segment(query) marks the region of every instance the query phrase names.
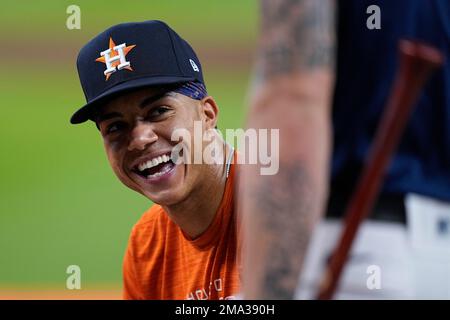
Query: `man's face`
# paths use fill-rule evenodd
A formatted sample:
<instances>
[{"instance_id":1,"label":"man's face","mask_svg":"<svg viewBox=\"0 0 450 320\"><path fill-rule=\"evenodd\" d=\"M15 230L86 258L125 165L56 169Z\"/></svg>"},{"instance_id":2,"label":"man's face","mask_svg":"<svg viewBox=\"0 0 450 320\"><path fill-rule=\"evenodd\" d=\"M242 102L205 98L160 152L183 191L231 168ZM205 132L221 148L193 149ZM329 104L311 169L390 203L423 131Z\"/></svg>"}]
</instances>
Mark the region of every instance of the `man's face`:
<instances>
[{"instance_id":1,"label":"man's face","mask_svg":"<svg viewBox=\"0 0 450 320\"><path fill-rule=\"evenodd\" d=\"M183 128L189 131L192 138L194 134L194 121L202 121L203 130L214 128L216 124L217 107L211 97L198 101L177 93L169 92L155 88L147 88L125 94L112 100L102 107L96 121L100 129L109 161L116 175L125 185L161 205L173 205L187 198L192 190L201 182L203 165L174 164L170 159L172 148L180 142L170 140L174 129Z\"/></svg>"}]
</instances>

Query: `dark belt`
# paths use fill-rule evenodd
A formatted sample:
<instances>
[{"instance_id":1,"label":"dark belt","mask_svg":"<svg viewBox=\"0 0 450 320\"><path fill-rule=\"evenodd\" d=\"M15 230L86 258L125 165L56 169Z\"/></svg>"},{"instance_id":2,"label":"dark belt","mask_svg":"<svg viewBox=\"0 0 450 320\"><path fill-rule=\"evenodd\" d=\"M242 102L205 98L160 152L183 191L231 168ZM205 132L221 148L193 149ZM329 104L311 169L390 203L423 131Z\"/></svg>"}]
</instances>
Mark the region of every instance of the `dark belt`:
<instances>
[{"instance_id":1,"label":"dark belt","mask_svg":"<svg viewBox=\"0 0 450 320\"><path fill-rule=\"evenodd\" d=\"M383 194L378 198L374 207L367 219L371 220L389 222L394 222L406 224L406 212L404 202L404 195L396 195L388 194L390 195ZM336 192L331 194L329 198L326 216L330 218L342 218L349 202L349 195Z\"/></svg>"}]
</instances>

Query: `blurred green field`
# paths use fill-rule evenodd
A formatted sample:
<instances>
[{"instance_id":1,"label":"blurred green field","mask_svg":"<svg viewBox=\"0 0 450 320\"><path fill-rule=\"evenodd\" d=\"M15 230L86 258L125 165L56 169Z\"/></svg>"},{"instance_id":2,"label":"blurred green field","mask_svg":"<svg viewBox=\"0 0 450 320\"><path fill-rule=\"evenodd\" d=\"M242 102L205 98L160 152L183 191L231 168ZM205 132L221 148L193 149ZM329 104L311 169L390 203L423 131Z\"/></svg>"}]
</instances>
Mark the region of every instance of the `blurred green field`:
<instances>
[{"instance_id":1,"label":"blurred green field","mask_svg":"<svg viewBox=\"0 0 450 320\"><path fill-rule=\"evenodd\" d=\"M75 264L81 267L83 288L87 289L105 285L120 285L122 257L131 227L151 204L148 200L122 186L110 169L103 151L101 138L93 123L73 127L69 122L70 114L84 102L75 69L75 59L78 50L85 42L108 26L119 22L158 19L166 21L195 47L203 64L208 90L218 101L220 109L220 128L235 128L241 126L244 118L245 95L248 87L251 56L257 25L257 6L255 1L119 1L48 1L38 2L10 2L2 4L0 15L0 35L2 42L0 85L1 103L0 132L1 141L0 174L0 290L14 287L27 289L47 287L64 290L67 276L65 272L68 265ZM65 28L66 8L70 4L78 4L81 9L82 29L70 31Z\"/></svg>"}]
</instances>

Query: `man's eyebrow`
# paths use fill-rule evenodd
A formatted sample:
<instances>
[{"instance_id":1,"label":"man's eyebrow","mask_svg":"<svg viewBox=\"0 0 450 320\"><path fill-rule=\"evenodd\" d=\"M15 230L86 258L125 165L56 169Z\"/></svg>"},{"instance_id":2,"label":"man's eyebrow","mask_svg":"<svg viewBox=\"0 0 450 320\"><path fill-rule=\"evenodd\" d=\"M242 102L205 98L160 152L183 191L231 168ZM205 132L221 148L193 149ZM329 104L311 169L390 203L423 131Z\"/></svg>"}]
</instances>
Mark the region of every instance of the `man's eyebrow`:
<instances>
[{"instance_id":1,"label":"man's eyebrow","mask_svg":"<svg viewBox=\"0 0 450 320\"><path fill-rule=\"evenodd\" d=\"M98 115L95 122L98 123L99 123L106 120L117 117L123 117L123 115L121 113L117 112L113 112L109 113L103 114Z\"/></svg>"},{"instance_id":2,"label":"man's eyebrow","mask_svg":"<svg viewBox=\"0 0 450 320\"><path fill-rule=\"evenodd\" d=\"M146 107L150 105L156 101L166 96L173 96L173 92L166 92L168 91L149 97L145 98L139 105L139 106L141 109Z\"/></svg>"}]
</instances>

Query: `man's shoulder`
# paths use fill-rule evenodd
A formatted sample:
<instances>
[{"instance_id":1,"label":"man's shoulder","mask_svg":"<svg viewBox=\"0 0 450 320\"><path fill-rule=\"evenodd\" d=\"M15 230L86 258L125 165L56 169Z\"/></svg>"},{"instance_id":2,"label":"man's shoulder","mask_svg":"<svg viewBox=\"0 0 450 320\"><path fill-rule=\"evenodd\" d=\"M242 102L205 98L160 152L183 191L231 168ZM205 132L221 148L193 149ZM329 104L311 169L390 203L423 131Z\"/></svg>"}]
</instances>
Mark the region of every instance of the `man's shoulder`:
<instances>
[{"instance_id":1,"label":"man's shoulder","mask_svg":"<svg viewBox=\"0 0 450 320\"><path fill-rule=\"evenodd\" d=\"M166 215L164 210L160 205L154 204L151 207L143 213L141 217L135 225L136 226L143 226L154 223L155 222L162 219L166 218Z\"/></svg>"},{"instance_id":2,"label":"man's shoulder","mask_svg":"<svg viewBox=\"0 0 450 320\"><path fill-rule=\"evenodd\" d=\"M134 226L131 232L132 243L139 244L139 247L145 246L151 243L160 242L163 237L162 235L166 232L168 221L169 219L161 206L154 204L145 212Z\"/></svg>"},{"instance_id":3,"label":"man's shoulder","mask_svg":"<svg viewBox=\"0 0 450 320\"><path fill-rule=\"evenodd\" d=\"M167 225L168 221L168 217L163 208L159 205L153 204L148 210L144 212L140 219L135 224L132 231L132 235L136 237L142 234L150 235L154 231L163 228Z\"/></svg>"}]
</instances>

